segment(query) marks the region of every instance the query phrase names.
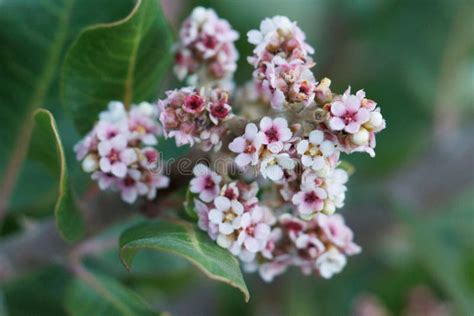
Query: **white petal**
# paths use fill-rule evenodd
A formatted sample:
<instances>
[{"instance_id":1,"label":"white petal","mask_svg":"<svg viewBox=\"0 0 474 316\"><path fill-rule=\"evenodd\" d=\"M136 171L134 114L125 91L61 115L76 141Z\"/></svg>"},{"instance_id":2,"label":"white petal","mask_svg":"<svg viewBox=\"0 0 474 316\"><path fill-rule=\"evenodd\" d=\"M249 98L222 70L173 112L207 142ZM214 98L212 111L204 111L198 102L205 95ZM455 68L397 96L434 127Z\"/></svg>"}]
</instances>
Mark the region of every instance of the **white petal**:
<instances>
[{"instance_id":1,"label":"white petal","mask_svg":"<svg viewBox=\"0 0 474 316\"><path fill-rule=\"evenodd\" d=\"M297 148L297 153L301 155L303 155L305 153L309 146L309 144L308 140L302 140L298 143Z\"/></svg>"},{"instance_id":2,"label":"white petal","mask_svg":"<svg viewBox=\"0 0 474 316\"><path fill-rule=\"evenodd\" d=\"M258 241L255 238L251 237L247 237L244 242L244 244L247 250L253 253L255 253L259 251L260 249Z\"/></svg>"},{"instance_id":3,"label":"white petal","mask_svg":"<svg viewBox=\"0 0 474 316\"><path fill-rule=\"evenodd\" d=\"M120 153L120 160L126 164L127 165L129 165L135 162L138 158L136 153L134 149L129 148L124 150Z\"/></svg>"},{"instance_id":4,"label":"white petal","mask_svg":"<svg viewBox=\"0 0 474 316\"><path fill-rule=\"evenodd\" d=\"M124 163L120 162L117 162L113 164L111 168L111 173L116 176L120 178L124 178L127 173L127 167Z\"/></svg>"},{"instance_id":5,"label":"white petal","mask_svg":"<svg viewBox=\"0 0 474 316\"><path fill-rule=\"evenodd\" d=\"M278 165L273 165L271 166L266 168L265 171L267 177L273 181L277 181L281 179L283 177L283 173L282 168Z\"/></svg>"},{"instance_id":6,"label":"white petal","mask_svg":"<svg viewBox=\"0 0 474 316\"><path fill-rule=\"evenodd\" d=\"M212 209L208 214L209 220L213 223L218 224L222 222L223 216L222 212L216 209Z\"/></svg>"},{"instance_id":7,"label":"white petal","mask_svg":"<svg viewBox=\"0 0 474 316\"><path fill-rule=\"evenodd\" d=\"M219 232L225 235L227 235L231 234L234 230L234 229L230 223L223 222L225 223L219 223Z\"/></svg>"},{"instance_id":8,"label":"white petal","mask_svg":"<svg viewBox=\"0 0 474 316\"><path fill-rule=\"evenodd\" d=\"M311 143L316 145L322 143L324 139L324 134L323 132L318 130L313 130L309 135L309 139Z\"/></svg>"},{"instance_id":9,"label":"white petal","mask_svg":"<svg viewBox=\"0 0 474 316\"><path fill-rule=\"evenodd\" d=\"M110 172L111 168L111 165L109 159L105 157L102 157L99 164L102 171L107 173Z\"/></svg>"},{"instance_id":10,"label":"white petal","mask_svg":"<svg viewBox=\"0 0 474 316\"><path fill-rule=\"evenodd\" d=\"M334 153L335 148L334 144L330 141L323 141L320 147L320 149L324 156L328 157Z\"/></svg>"},{"instance_id":11,"label":"white petal","mask_svg":"<svg viewBox=\"0 0 474 316\"><path fill-rule=\"evenodd\" d=\"M105 156L109 154L112 148L112 146L109 141L103 141L98 144L98 151L100 156Z\"/></svg>"},{"instance_id":12,"label":"white petal","mask_svg":"<svg viewBox=\"0 0 474 316\"><path fill-rule=\"evenodd\" d=\"M218 196L214 201L214 203L217 209L224 211L229 209L231 207L231 203L229 199L225 197L221 196Z\"/></svg>"}]
</instances>

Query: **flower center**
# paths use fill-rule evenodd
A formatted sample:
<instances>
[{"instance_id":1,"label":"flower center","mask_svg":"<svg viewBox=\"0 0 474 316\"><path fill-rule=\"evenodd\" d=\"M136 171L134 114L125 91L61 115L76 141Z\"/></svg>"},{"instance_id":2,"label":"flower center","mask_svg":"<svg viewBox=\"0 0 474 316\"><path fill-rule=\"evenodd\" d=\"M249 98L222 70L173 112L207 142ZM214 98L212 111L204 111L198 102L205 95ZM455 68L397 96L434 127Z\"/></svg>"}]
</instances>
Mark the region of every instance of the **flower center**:
<instances>
[{"instance_id":1,"label":"flower center","mask_svg":"<svg viewBox=\"0 0 474 316\"><path fill-rule=\"evenodd\" d=\"M212 178L211 176L207 176L205 180L205 184L204 188L207 190L213 189L215 187L215 183Z\"/></svg>"},{"instance_id":2,"label":"flower center","mask_svg":"<svg viewBox=\"0 0 474 316\"><path fill-rule=\"evenodd\" d=\"M128 187L134 186L136 182L134 179L128 176L128 178L127 176L124 180L124 185Z\"/></svg>"},{"instance_id":3,"label":"flower center","mask_svg":"<svg viewBox=\"0 0 474 316\"><path fill-rule=\"evenodd\" d=\"M354 121L356 121L356 114L358 113L354 112L346 112L343 117L343 119L346 125Z\"/></svg>"},{"instance_id":4,"label":"flower center","mask_svg":"<svg viewBox=\"0 0 474 316\"><path fill-rule=\"evenodd\" d=\"M304 201L309 204L313 203L318 200L319 200L319 199L315 192L311 191L312 192L306 193Z\"/></svg>"},{"instance_id":5,"label":"flower center","mask_svg":"<svg viewBox=\"0 0 474 316\"><path fill-rule=\"evenodd\" d=\"M203 40L203 43L206 48L213 49L217 46L217 40L214 36L206 35Z\"/></svg>"},{"instance_id":6,"label":"flower center","mask_svg":"<svg viewBox=\"0 0 474 316\"><path fill-rule=\"evenodd\" d=\"M235 199L236 197L235 191L231 188L227 188L225 192L224 191L224 196L231 200Z\"/></svg>"},{"instance_id":7,"label":"flower center","mask_svg":"<svg viewBox=\"0 0 474 316\"><path fill-rule=\"evenodd\" d=\"M233 221L236 217L236 215L233 211L232 208L229 209L224 212L224 222L229 222Z\"/></svg>"},{"instance_id":8,"label":"flower center","mask_svg":"<svg viewBox=\"0 0 474 316\"><path fill-rule=\"evenodd\" d=\"M256 150L255 146L254 146L250 143L249 142L244 150L244 153L249 154L251 154L256 152Z\"/></svg>"},{"instance_id":9,"label":"flower center","mask_svg":"<svg viewBox=\"0 0 474 316\"><path fill-rule=\"evenodd\" d=\"M108 157L111 163L115 163L115 162L119 161L119 152L115 151L117 150L112 149L111 152L110 152Z\"/></svg>"},{"instance_id":10,"label":"flower center","mask_svg":"<svg viewBox=\"0 0 474 316\"><path fill-rule=\"evenodd\" d=\"M199 95L195 94L194 95L188 96L185 99L185 100L184 104L187 109L194 111L201 109L203 107L204 101Z\"/></svg>"},{"instance_id":11,"label":"flower center","mask_svg":"<svg viewBox=\"0 0 474 316\"><path fill-rule=\"evenodd\" d=\"M265 130L265 134L267 138L269 143L275 142L279 140L279 135L278 130L274 127L273 126L266 131Z\"/></svg>"}]
</instances>

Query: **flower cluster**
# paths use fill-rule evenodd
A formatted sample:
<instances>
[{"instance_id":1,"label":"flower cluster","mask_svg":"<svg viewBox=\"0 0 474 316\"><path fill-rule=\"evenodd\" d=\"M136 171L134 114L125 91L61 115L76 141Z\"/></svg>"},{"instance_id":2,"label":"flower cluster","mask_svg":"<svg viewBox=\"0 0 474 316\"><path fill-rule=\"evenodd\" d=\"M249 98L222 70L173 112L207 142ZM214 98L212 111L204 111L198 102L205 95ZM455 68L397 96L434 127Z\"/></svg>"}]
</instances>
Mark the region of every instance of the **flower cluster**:
<instances>
[{"instance_id":1,"label":"flower cluster","mask_svg":"<svg viewBox=\"0 0 474 316\"><path fill-rule=\"evenodd\" d=\"M162 133L157 121L157 112L156 107L144 102L131 107L130 111L126 110L121 102L111 102L107 110L100 113L99 120L94 127L74 148L77 160L82 161L82 167L85 172L92 173L91 177L96 181L102 190L111 189L120 191L122 199L128 203L132 203L140 196L145 196L149 199L155 199L157 189L168 187L169 179L158 172L159 153L152 147L158 143L157 137Z\"/></svg>"},{"instance_id":2,"label":"flower cluster","mask_svg":"<svg viewBox=\"0 0 474 316\"><path fill-rule=\"evenodd\" d=\"M291 266L297 266L306 274L315 273L326 279L341 271L346 263L346 257L360 252L360 248L354 244L352 231L346 226L341 215L333 213L344 205L349 174L341 166L341 153L349 154L358 151L364 151L374 156L375 134L385 128L385 122L376 103L366 97L362 89L352 96L349 88L343 95L334 94L330 88L331 81L325 78L317 82L311 70L315 64L312 59L313 49L306 43L304 34L300 28L286 17L277 16L263 20L259 29L248 32L248 41L256 46L248 61L254 67L253 82L238 90L236 100L244 122L241 134L234 135L227 147L234 156L235 165L243 171L246 182L238 180L223 183L223 178L208 168L200 165L194 169L195 178L191 181L190 190L196 194L195 205L199 218L199 225L220 246L228 249L245 263L248 269L258 269L263 279L269 281ZM257 187L257 177L264 178ZM257 199L256 190L262 192Z\"/></svg>"},{"instance_id":3,"label":"flower cluster","mask_svg":"<svg viewBox=\"0 0 474 316\"><path fill-rule=\"evenodd\" d=\"M345 224L341 215L337 214L328 216L321 214L309 221L303 221L289 214L282 214L270 233L270 238L265 248L254 261L245 265L246 271L258 271L264 281L271 281L276 276L286 271L287 267L294 266L299 267L304 274L316 274L327 279L340 272L345 266L347 261L346 257L360 253L360 247L353 242L353 233Z\"/></svg>"},{"instance_id":4,"label":"flower cluster","mask_svg":"<svg viewBox=\"0 0 474 316\"><path fill-rule=\"evenodd\" d=\"M260 30L253 30L248 33L248 41L252 44L256 45L252 56L248 58L249 63L255 68L253 75L258 89L271 100L272 107L276 109L282 109L286 106L297 103L302 103L309 106L313 101L315 96L315 90L317 83L310 69L315 65L310 56L314 51L312 47L305 42L305 35L297 25L286 17L282 16L274 16L276 17L264 19L260 26Z\"/></svg>"},{"instance_id":5,"label":"flower cluster","mask_svg":"<svg viewBox=\"0 0 474 316\"><path fill-rule=\"evenodd\" d=\"M361 89L353 96L349 87L342 96L335 96L332 102L325 106L328 111L328 115L327 124L329 128L336 136L342 150L347 153L359 151L364 151L368 153L372 156L375 156L375 134L384 129L386 124L380 112L380 108L377 107L377 103L369 99L365 98L365 92Z\"/></svg>"},{"instance_id":6,"label":"flower cluster","mask_svg":"<svg viewBox=\"0 0 474 316\"><path fill-rule=\"evenodd\" d=\"M234 164L245 173L232 176L219 175L204 164L196 164L189 187L200 227L221 247L226 248L243 262L248 270L258 270L263 280L270 281L291 266L299 267L303 273L329 278L343 269L349 256L359 253L361 248L353 242L353 235L340 214L332 214L344 205L349 175L341 164L341 155L360 151L375 155L375 135L385 128L385 122L376 103L366 97L362 89L351 95L350 87L341 95L331 92L329 79L316 80L311 70L315 64L312 59L313 49L305 40L305 35L295 22L281 16L265 19L259 29L248 32L248 41L256 46L248 60L254 68L253 81L234 93L232 78L238 56L234 46L238 34L212 10L198 7L184 23L176 47L176 74L182 79L188 76L190 86L166 92L166 97L155 106L143 103L126 111L121 103L112 102L92 130L76 147L77 157L103 190L109 188L121 191L122 199L131 203L141 194L154 199L157 189L168 185L168 177L150 171L157 167L158 152L153 148L162 129L165 137L174 138L177 145L199 145L203 151L215 150L207 155L212 161L232 155ZM236 108L242 116L234 114Z\"/></svg>"},{"instance_id":7,"label":"flower cluster","mask_svg":"<svg viewBox=\"0 0 474 316\"><path fill-rule=\"evenodd\" d=\"M160 113L159 118L163 126L164 135L169 138L175 138L177 146L188 144L192 146L196 143L200 143L201 147L205 152L211 149L217 150L223 145L221 141L227 130L222 123L232 117L232 109L229 103L229 97L227 92L218 88L212 89L204 89L198 90L194 88L186 87L178 90L168 91L166 99L158 101Z\"/></svg>"},{"instance_id":8,"label":"flower cluster","mask_svg":"<svg viewBox=\"0 0 474 316\"><path fill-rule=\"evenodd\" d=\"M220 246L229 250L245 262L253 262L258 254L262 252L268 243L270 236L271 226L275 221L272 213L267 207L260 205L256 195L258 191L258 186L255 182L248 184L242 181L234 181L223 183L222 177L203 164L197 164L193 170L194 176L190 184L190 191L197 195L194 201L199 220L198 224L201 229L208 232L209 236Z\"/></svg>"},{"instance_id":9,"label":"flower cluster","mask_svg":"<svg viewBox=\"0 0 474 316\"><path fill-rule=\"evenodd\" d=\"M238 53L235 47L234 43L239 37L238 33L234 30L227 21L218 17L214 10L198 7L193 10L191 15L186 19L181 27L179 41L176 45L175 50L175 72L180 81L187 77L190 84L203 86L212 85L217 85L221 87L229 87L233 74L237 68L236 64L238 57Z\"/></svg>"}]
</instances>

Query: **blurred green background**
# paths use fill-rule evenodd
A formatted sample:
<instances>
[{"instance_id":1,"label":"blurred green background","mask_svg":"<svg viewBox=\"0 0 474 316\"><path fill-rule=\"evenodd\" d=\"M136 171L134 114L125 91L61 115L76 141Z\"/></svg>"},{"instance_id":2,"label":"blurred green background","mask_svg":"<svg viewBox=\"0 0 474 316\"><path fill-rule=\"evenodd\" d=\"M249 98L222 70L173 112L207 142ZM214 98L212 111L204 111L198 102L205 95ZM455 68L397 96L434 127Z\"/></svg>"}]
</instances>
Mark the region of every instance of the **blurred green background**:
<instances>
[{"instance_id":1,"label":"blurred green background","mask_svg":"<svg viewBox=\"0 0 474 316\"><path fill-rule=\"evenodd\" d=\"M175 315L468 315L474 315L474 7L474 1L346 0L321 1L313 0L241 0L189 1L163 0L162 4L175 31L194 6L200 5L213 8L240 32L238 46L240 57L237 81L242 83L250 79L252 69L245 59L251 52L251 46L246 41L246 32L257 27L263 18L275 15L285 15L296 21L306 33L308 42L315 48L315 74L318 80L328 76L332 81L332 91L343 92L349 85L355 90L364 89L369 98L377 101L387 122L387 128L377 136L376 158L372 159L367 155L356 154L346 158L357 168L349 183L346 204L342 212L355 233L355 241L363 247L362 254L349 259L346 269L329 281L302 276L298 271L290 271L270 284L265 284L254 275L245 275L252 298L247 305L236 290L213 283L177 259L160 255L158 259L144 257L138 265L143 274L135 277L126 274L113 251L91 260L90 266L112 273L146 297L148 302ZM62 315L64 311L58 301L63 292L67 272L57 267L49 267L5 285L3 292L11 315L41 315L40 310L49 315ZM12 207L1 235L8 237L24 227L26 222L48 215L54 196L47 194L47 179L40 166L30 163L25 166L20 179L23 194L14 196ZM72 165L74 183L89 183L73 160L72 147L79 137L56 101L52 100L52 109L57 118L69 160ZM177 84L171 75L160 88L161 93ZM116 12L118 18L127 14L127 6ZM40 178L43 185L39 186L33 178ZM371 308L379 313L366 313Z\"/></svg>"}]
</instances>

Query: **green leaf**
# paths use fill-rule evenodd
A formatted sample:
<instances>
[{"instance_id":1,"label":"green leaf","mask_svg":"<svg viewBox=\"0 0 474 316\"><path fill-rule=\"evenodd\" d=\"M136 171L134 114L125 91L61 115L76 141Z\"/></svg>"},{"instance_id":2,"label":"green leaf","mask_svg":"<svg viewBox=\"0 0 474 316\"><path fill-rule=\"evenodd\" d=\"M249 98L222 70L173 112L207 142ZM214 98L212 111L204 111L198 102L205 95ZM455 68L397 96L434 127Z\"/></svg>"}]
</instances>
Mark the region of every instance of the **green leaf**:
<instances>
[{"instance_id":1,"label":"green leaf","mask_svg":"<svg viewBox=\"0 0 474 316\"><path fill-rule=\"evenodd\" d=\"M30 147L30 155L35 159L43 163L58 180L58 185L57 198L55 208L56 224L58 229L64 238L68 240L75 240L81 237L84 231L84 223L81 216L80 211L76 203L74 194L69 182L67 168L63 149L54 118L50 112L40 108L35 114L35 126L33 132L33 136Z\"/></svg>"},{"instance_id":2,"label":"green leaf","mask_svg":"<svg viewBox=\"0 0 474 316\"><path fill-rule=\"evenodd\" d=\"M175 222L154 221L135 226L125 231L120 238L120 252L121 260L127 268L130 268L133 259L137 252L141 250L152 250L170 252L186 259L198 268L211 279L226 283L240 290L244 295L245 301L249 301L249 293L239 267L238 260L228 251L220 247L205 234L197 229L194 225L184 222Z\"/></svg>"},{"instance_id":3,"label":"green leaf","mask_svg":"<svg viewBox=\"0 0 474 316\"><path fill-rule=\"evenodd\" d=\"M194 194L189 190L189 186L186 191L186 199L184 203L184 209L185 213L190 220L196 221L198 218L194 203Z\"/></svg>"},{"instance_id":4,"label":"green leaf","mask_svg":"<svg viewBox=\"0 0 474 316\"><path fill-rule=\"evenodd\" d=\"M136 5L132 12L124 19L113 23L94 26L86 29L68 51L64 65L62 86L64 104L71 110L78 130L82 133L89 131L96 120L98 113L104 109L110 101L115 100L123 101L125 105L150 99L156 96L159 83L171 60L171 53L172 35L157 0L138 0Z\"/></svg>"},{"instance_id":5,"label":"green leaf","mask_svg":"<svg viewBox=\"0 0 474 316\"><path fill-rule=\"evenodd\" d=\"M95 316L104 315L142 316L160 315L154 311L135 293L113 279L105 275L97 273L92 273L86 270L82 270L80 279L74 279L66 291L65 306L70 316Z\"/></svg>"},{"instance_id":6,"label":"green leaf","mask_svg":"<svg viewBox=\"0 0 474 316\"><path fill-rule=\"evenodd\" d=\"M3 0L0 3L0 60L0 137L1 141L0 154L0 219L11 205L12 196L16 188L22 188L22 184L33 182L30 175L19 179L27 153L33 127L31 116L38 107L58 108L58 70L63 58L65 50L83 27L91 24L109 22L125 16L131 9L134 0ZM42 190L47 185L42 184Z\"/></svg>"},{"instance_id":7,"label":"green leaf","mask_svg":"<svg viewBox=\"0 0 474 316\"><path fill-rule=\"evenodd\" d=\"M68 284L71 280L70 275L64 268L57 266L49 266L49 267L41 269L2 284L2 288L4 292L5 301L8 308L8 315L13 316L26 316L31 315L38 316L67 315L62 305L65 290Z\"/></svg>"}]
</instances>

